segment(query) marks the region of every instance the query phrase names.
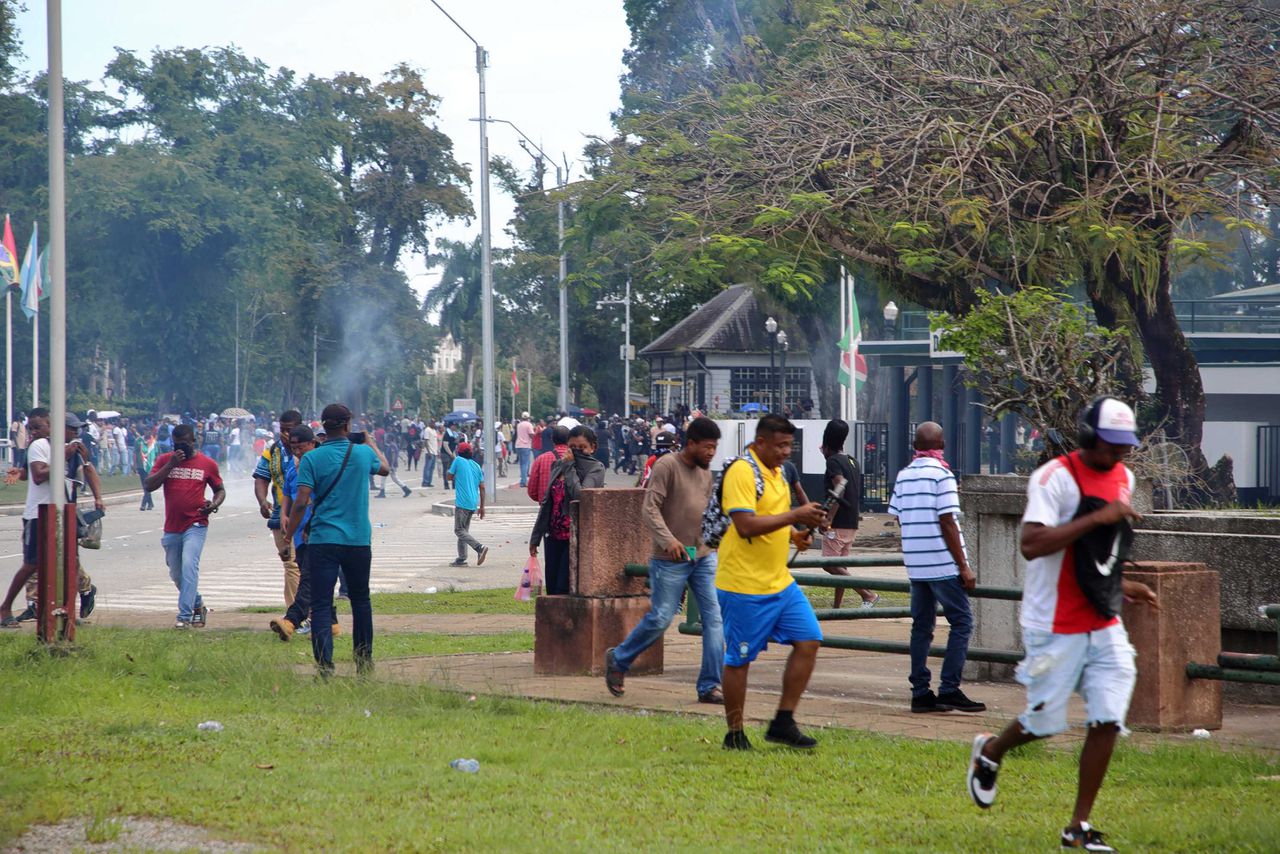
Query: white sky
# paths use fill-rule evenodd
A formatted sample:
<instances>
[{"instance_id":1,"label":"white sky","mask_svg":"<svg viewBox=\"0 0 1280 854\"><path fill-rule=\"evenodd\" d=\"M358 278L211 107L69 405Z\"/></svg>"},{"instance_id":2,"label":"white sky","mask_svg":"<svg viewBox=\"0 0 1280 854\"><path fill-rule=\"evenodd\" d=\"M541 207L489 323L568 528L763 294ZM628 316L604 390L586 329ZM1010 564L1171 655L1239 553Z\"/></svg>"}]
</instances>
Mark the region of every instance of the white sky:
<instances>
[{"instance_id":1,"label":"white sky","mask_svg":"<svg viewBox=\"0 0 1280 854\"><path fill-rule=\"evenodd\" d=\"M424 69L428 89L441 98L439 125L455 142L455 158L473 168L472 200L479 214L479 145L477 87L473 45L427 0L218 0L67 0L63 4L64 73L68 79L98 81L118 46L147 59L153 49L234 45L273 68L288 67L303 76L352 71L375 80L401 61ZM621 0L441 0L441 4L491 55L486 77L489 116L512 121L555 158L566 152L573 166L588 135L610 135L609 114L617 107L622 53L629 40ZM17 17L29 72L47 67L46 3L27 0L28 10ZM506 156L521 169L532 168L531 159L517 146L517 134L505 124L490 125L490 154ZM510 243L503 230L514 209L510 199L491 189L493 242L496 247ZM469 240L479 233L478 218L468 226L460 222L441 227L435 235ZM404 264L420 294L438 277L422 275L422 258L412 258Z\"/></svg>"}]
</instances>

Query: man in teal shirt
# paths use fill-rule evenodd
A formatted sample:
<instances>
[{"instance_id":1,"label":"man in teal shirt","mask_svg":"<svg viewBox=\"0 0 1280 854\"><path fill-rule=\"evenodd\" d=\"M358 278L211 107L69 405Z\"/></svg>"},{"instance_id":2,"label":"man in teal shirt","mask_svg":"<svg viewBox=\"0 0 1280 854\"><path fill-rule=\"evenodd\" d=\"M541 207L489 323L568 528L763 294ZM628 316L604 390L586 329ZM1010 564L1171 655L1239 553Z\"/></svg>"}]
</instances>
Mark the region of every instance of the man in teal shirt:
<instances>
[{"instance_id":1,"label":"man in teal shirt","mask_svg":"<svg viewBox=\"0 0 1280 854\"><path fill-rule=\"evenodd\" d=\"M457 454L451 465L448 473L455 483L455 504L454 517L458 557L450 566L467 566L467 546L476 550L478 556L477 565L483 564L488 554L488 547L481 545L470 533L469 528L473 514L484 520L484 495L483 470L472 458L472 447L464 442L458 445Z\"/></svg>"},{"instance_id":2,"label":"man in teal shirt","mask_svg":"<svg viewBox=\"0 0 1280 854\"><path fill-rule=\"evenodd\" d=\"M284 532L291 537L302 525L308 506L313 510L307 528L308 562L313 596L311 604L313 653L322 675L332 673L333 590L340 569L346 578L353 619L353 653L358 672L371 672L373 631L369 586L371 559L371 527L368 514L368 477L389 473L388 463L376 445L364 444L364 434L349 435L351 412L345 405L335 403L325 407L320 418L327 436L325 443L304 456L298 463L297 496L293 502Z\"/></svg>"}]
</instances>

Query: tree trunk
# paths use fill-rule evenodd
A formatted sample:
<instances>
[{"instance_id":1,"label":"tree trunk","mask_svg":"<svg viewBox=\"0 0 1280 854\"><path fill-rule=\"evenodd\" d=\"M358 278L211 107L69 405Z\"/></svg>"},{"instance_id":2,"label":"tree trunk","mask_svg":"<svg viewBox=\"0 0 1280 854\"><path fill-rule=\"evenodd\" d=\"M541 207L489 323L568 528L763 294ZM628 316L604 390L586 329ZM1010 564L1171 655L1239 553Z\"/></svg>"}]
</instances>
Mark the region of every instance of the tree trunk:
<instances>
[{"instance_id":1,"label":"tree trunk","mask_svg":"<svg viewBox=\"0 0 1280 854\"><path fill-rule=\"evenodd\" d=\"M1164 430L1169 439L1182 447L1188 457L1193 478L1205 483L1210 469L1201 448L1205 407L1204 389L1197 361L1177 320L1171 294L1168 252L1162 258L1159 283L1154 295L1149 299L1140 294L1136 284L1114 255L1107 261L1105 270L1108 281L1124 296L1132 311L1145 352L1156 382L1156 397Z\"/></svg>"}]
</instances>

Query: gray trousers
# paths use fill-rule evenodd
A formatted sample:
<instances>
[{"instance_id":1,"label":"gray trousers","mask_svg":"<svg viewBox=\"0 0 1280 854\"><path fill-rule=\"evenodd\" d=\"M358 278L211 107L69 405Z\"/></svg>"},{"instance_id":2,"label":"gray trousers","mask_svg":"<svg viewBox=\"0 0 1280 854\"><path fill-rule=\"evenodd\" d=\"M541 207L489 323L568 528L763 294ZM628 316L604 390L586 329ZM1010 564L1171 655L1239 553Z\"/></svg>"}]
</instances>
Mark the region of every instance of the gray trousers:
<instances>
[{"instance_id":1,"label":"gray trousers","mask_svg":"<svg viewBox=\"0 0 1280 854\"><path fill-rule=\"evenodd\" d=\"M466 548L470 545L478 554L482 547L480 543L471 535L469 528L473 514L477 511L455 507L454 514L454 532L457 539L457 554L459 562L465 560L467 556Z\"/></svg>"}]
</instances>

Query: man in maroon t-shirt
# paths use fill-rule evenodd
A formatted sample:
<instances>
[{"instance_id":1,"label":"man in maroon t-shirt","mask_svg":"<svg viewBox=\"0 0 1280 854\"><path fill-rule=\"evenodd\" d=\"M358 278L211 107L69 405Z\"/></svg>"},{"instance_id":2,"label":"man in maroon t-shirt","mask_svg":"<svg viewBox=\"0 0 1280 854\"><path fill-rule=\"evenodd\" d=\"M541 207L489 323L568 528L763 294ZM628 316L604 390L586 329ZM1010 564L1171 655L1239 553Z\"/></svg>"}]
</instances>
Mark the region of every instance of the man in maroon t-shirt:
<instances>
[{"instance_id":1,"label":"man in maroon t-shirt","mask_svg":"<svg viewBox=\"0 0 1280 854\"><path fill-rule=\"evenodd\" d=\"M147 492L163 487L165 503L165 518L162 542L170 575L179 591L176 629L206 626L207 610L198 591L199 562L207 534L209 518L225 500L226 495L216 461L195 449L193 428L186 423L173 428L174 451L159 456L145 484ZM212 499L205 499L206 486L213 490Z\"/></svg>"}]
</instances>

